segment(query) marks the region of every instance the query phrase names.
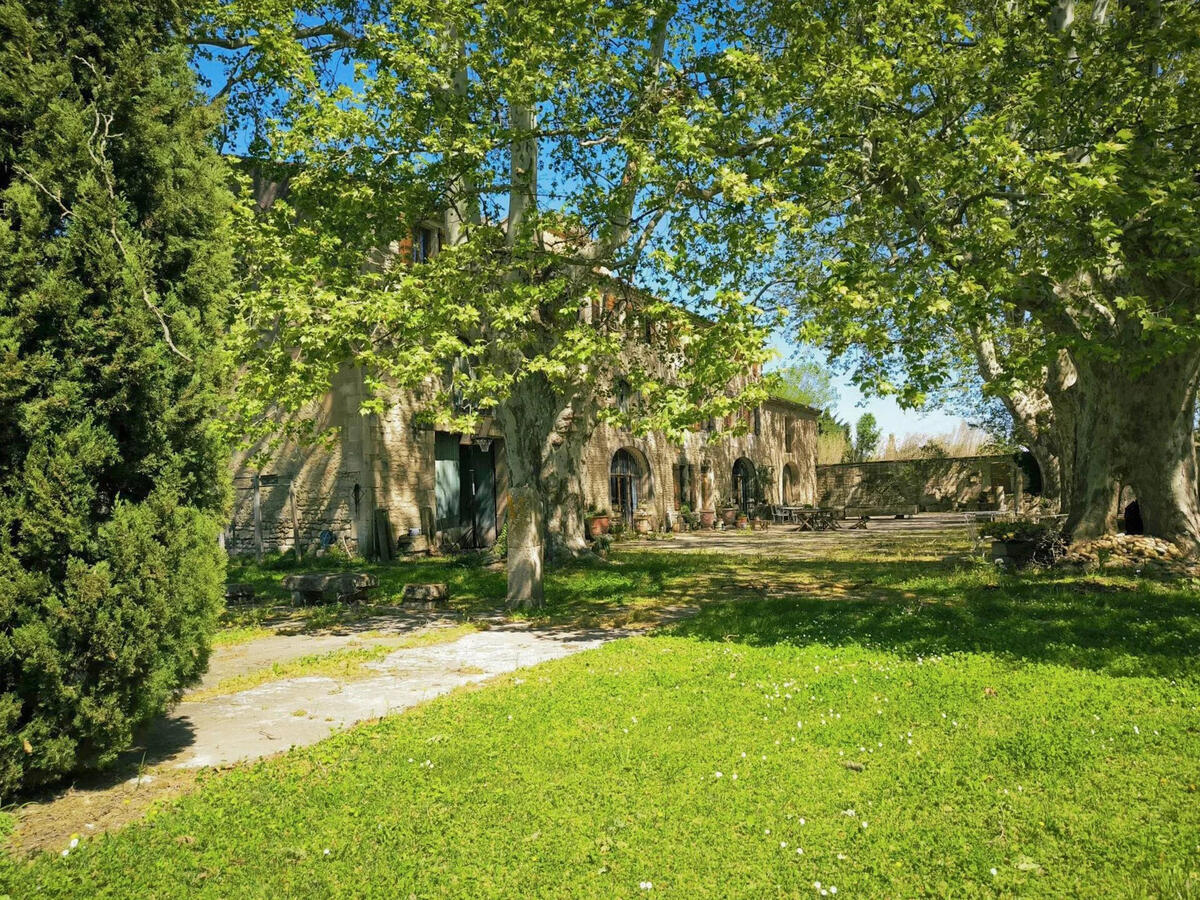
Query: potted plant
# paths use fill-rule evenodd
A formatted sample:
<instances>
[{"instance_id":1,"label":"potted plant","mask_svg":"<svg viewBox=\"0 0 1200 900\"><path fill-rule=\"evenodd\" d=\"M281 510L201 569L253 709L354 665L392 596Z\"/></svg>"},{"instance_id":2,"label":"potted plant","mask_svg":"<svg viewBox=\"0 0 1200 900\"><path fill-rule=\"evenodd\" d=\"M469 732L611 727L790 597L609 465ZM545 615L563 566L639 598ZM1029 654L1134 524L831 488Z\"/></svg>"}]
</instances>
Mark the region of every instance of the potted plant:
<instances>
[{"instance_id":1,"label":"potted plant","mask_svg":"<svg viewBox=\"0 0 1200 900\"><path fill-rule=\"evenodd\" d=\"M716 525L717 515L715 510L711 509L707 510L701 510L698 514L699 524L702 529L713 529Z\"/></svg>"},{"instance_id":2,"label":"potted plant","mask_svg":"<svg viewBox=\"0 0 1200 900\"><path fill-rule=\"evenodd\" d=\"M683 503L680 509L680 517L683 523L685 530L693 531L700 527L701 516L693 512L689 504Z\"/></svg>"},{"instance_id":3,"label":"potted plant","mask_svg":"<svg viewBox=\"0 0 1200 900\"><path fill-rule=\"evenodd\" d=\"M749 519L748 515L744 511L738 510L736 511L735 526L739 529L744 529L748 527Z\"/></svg>"},{"instance_id":4,"label":"potted plant","mask_svg":"<svg viewBox=\"0 0 1200 900\"><path fill-rule=\"evenodd\" d=\"M611 515L607 509L597 509L593 507L588 511L585 520L588 536L594 539L600 536L608 533L611 527Z\"/></svg>"},{"instance_id":5,"label":"potted plant","mask_svg":"<svg viewBox=\"0 0 1200 900\"><path fill-rule=\"evenodd\" d=\"M717 506L722 524L729 526L734 525L738 516L739 510L736 504L728 501L718 501Z\"/></svg>"},{"instance_id":6,"label":"potted plant","mask_svg":"<svg viewBox=\"0 0 1200 900\"><path fill-rule=\"evenodd\" d=\"M649 534L653 529L653 520L651 514L645 510L639 509L634 514L634 529L639 534Z\"/></svg>"}]
</instances>

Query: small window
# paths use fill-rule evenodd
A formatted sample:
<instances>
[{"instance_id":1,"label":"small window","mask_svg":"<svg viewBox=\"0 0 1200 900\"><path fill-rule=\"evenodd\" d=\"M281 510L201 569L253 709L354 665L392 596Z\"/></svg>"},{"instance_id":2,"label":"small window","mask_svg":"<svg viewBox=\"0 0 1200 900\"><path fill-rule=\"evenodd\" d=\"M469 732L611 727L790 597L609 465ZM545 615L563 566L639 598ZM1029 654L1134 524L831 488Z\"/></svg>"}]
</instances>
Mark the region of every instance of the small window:
<instances>
[{"instance_id":1,"label":"small window","mask_svg":"<svg viewBox=\"0 0 1200 900\"><path fill-rule=\"evenodd\" d=\"M785 448L785 452L790 453L793 451L793 446L795 421L794 417L788 416L785 420L785 432L784 436Z\"/></svg>"},{"instance_id":2,"label":"small window","mask_svg":"<svg viewBox=\"0 0 1200 900\"><path fill-rule=\"evenodd\" d=\"M439 235L438 230L434 228L422 227L416 231L413 237L413 263L423 263L435 256L439 249Z\"/></svg>"},{"instance_id":3,"label":"small window","mask_svg":"<svg viewBox=\"0 0 1200 900\"><path fill-rule=\"evenodd\" d=\"M756 436L761 436L762 432L762 421L761 408L757 406L753 411L753 431Z\"/></svg>"}]
</instances>

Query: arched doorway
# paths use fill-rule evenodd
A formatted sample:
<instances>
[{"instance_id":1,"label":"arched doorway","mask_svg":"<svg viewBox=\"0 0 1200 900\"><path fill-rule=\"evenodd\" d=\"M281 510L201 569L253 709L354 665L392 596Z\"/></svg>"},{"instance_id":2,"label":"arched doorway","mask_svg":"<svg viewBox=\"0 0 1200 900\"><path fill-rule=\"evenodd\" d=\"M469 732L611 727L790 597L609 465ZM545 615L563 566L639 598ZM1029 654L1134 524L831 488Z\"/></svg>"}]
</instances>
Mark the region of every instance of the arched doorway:
<instances>
[{"instance_id":1,"label":"arched doorway","mask_svg":"<svg viewBox=\"0 0 1200 900\"><path fill-rule=\"evenodd\" d=\"M757 484L754 464L744 457L736 460L732 468L733 500L734 504L744 512L749 513L757 498Z\"/></svg>"},{"instance_id":2,"label":"arched doorway","mask_svg":"<svg viewBox=\"0 0 1200 900\"><path fill-rule=\"evenodd\" d=\"M797 498L799 475L797 467L793 463L788 463L782 468L780 484L780 501L782 505L793 505Z\"/></svg>"},{"instance_id":3,"label":"arched doorway","mask_svg":"<svg viewBox=\"0 0 1200 900\"><path fill-rule=\"evenodd\" d=\"M621 448L614 454L610 466L610 503L613 514L631 523L639 502L640 488L644 472L641 461L635 453L627 448Z\"/></svg>"}]
</instances>

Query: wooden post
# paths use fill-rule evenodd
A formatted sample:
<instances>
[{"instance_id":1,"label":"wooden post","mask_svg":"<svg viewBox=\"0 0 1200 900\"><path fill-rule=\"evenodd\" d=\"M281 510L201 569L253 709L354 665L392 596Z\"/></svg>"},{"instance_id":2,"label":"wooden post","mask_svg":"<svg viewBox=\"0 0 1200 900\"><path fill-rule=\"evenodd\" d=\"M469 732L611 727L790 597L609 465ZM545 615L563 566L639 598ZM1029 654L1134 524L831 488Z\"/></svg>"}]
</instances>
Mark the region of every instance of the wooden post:
<instances>
[{"instance_id":1,"label":"wooden post","mask_svg":"<svg viewBox=\"0 0 1200 900\"><path fill-rule=\"evenodd\" d=\"M295 553L298 562L302 560L302 553L298 518L294 485L294 482L289 481L289 498L293 528L293 534Z\"/></svg>"},{"instance_id":2,"label":"wooden post","mask_svg":"<svg viewBox=\"0 0 1200 900\"><path fill-rule=\"evenodd\" d=\"M252 488L253 492L252 501L254 537L257 562L261 562L263 558L263 543L262 524L260 478L258 474L253 474L252 479Z\"/></svg>"}]
</instances>

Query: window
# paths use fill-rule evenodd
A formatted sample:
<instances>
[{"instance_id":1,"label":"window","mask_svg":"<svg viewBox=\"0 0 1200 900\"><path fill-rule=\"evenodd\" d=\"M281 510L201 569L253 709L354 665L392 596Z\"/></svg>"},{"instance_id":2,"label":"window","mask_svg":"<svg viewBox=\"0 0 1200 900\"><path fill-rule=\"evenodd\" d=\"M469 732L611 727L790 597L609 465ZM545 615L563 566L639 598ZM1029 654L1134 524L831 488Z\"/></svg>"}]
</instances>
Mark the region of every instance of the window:
<instances>
[{"instance_id":1,"label":"window","mask_svg":"<svg viewBox=\"0 0 1200 900\"><path fill-rule=\"evenodd\" d=\"M784 436L785 452L790 453L793 451L793 435L795 423L794 417L789 416L785 420L785 432Z\"/></svg>"},{"instance_id":2,"label":"window","mask_svg":"<svg viewBox=\"0 0 1200 900\"><path fill-rule=\"evenodd\" d=\"M756 407L753 411L753 431L755 436L761 436L762 432L762 416L760 407Z\"/></svg>"},{"instance_id":3,"label":"window","mask_svg":"<svg viewBox=\"0 0 1200 900\"><path fill-rule=\"evenodd\" d=\"M614 513L620 516L627 522L631 522L638 505L638 491L641 474L641 467L637 459L629 450L622 448L614 454L610 467L610 504Z\"/></svg>"},{"instance_id":4,"label":"window","mask_svg":"<svg viewBox=\"0 0 1200 900\"><path fill-rule=\"evenodd\" d=\"M436 228L422 227L415 232L413 238L413 263L425 263L439 251L439 233Z\"/></svg>"}]
</instances>

